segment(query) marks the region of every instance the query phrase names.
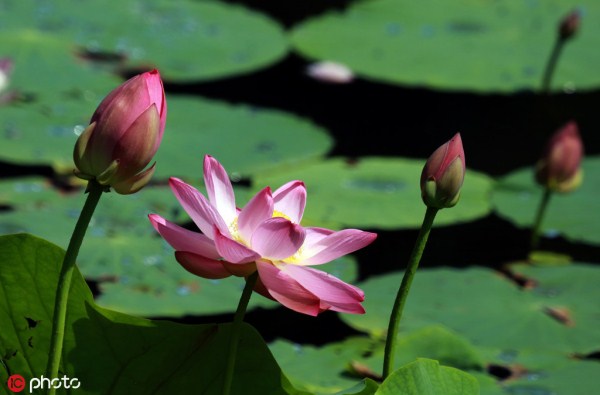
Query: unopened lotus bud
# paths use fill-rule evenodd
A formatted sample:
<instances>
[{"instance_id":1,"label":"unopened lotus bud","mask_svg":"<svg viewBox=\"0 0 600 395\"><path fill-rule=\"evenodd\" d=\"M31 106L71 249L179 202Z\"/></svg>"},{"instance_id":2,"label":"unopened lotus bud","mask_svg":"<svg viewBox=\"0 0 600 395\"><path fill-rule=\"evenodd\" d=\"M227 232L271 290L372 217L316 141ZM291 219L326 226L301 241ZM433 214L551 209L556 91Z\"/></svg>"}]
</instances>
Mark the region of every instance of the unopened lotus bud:
<instances>
[{"instance_id":1,"label":"unopened lotus bud","mask_svg":"<svg viewBox=\"0 0 600 395\"><path fill-rule=\"evenodd\" d=\"M158 71L154 70L133 77L111 92L100 104L91 119L90 124L78 138L74 152L74 161L77 168L75 173L78 177L89 180L94 179L102 185L113 188L117 193L128 194L136 192L148 183L154 171L154 165L144 171L159 147L164 132L167 111L163 85Z\"/></svg>"},{"instance_id":2,"label":"unopened lotus bud","mask_svg":"<svg viewBox=\"0 0 600 395\"><path fill-rule=\"evenodd\" d=\"M422 198L425 204L429 207L440 209L452 207L457 204L460 197L460 192L464 179L466 167L462 142L459 132L453 138L443 145L438 148L428 159L423 169L420 182Z\"/></svg>"},{"instance_id":3,"label":"unopened lotus bud","mask_svg":"<svg viewBox=\"0 0 600 395\"><path fill-rule=\"evenodd\" d=\"M350 68L343 64L330 61L321 61L323 62L312 63L307 69L307 75L319 81L334 84L346 84L352 82L354 78L354 74Z\"/></svg>"},{"instance_id":4,"label":"unopened lotus bud","mask_svg":"<svg viewBox=\"0 0 600 395\"><path fill-rule=\"evenodd\" d=\"M8 58L0 58L0 93L9 85L10 77L13 67L13 63L12 59Z\"/></svg>"},{"instance_id":5,"label":"unopened lotus bud","mask_svg":"<svg viewBox=\"0 0 600 395\"><path fill-rule=\"evenodd\" d=\"M577 10L573 10L567 15L562 19L559 25L559 38L562 40L566 40L572 38L576 34L579 29L581 18L581 13Z\"/></svg>"},{"instance_id":6,"label":"unopened lotus bud","mask_svg":"<svg viewBox=\"0 0 600 395\"><path fill-rule=\"evenodd\" d=\"M541 157L536 166L535 178L538 183L548 189L555 192L569 192L575 189L581 184L582 178L581 162L583 157L584 150L582 141L579 134L577 125L574 121L570 121L556 132L548 142Z\"/></svg>"}]
</instances>

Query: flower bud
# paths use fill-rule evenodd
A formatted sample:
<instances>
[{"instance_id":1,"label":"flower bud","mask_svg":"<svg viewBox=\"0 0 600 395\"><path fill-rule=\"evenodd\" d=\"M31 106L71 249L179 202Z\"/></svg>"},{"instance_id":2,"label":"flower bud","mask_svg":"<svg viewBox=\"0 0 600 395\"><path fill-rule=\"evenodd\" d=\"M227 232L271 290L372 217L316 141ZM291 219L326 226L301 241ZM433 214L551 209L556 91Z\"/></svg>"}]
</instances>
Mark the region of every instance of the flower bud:
<instances>
[{"instance_id":1,"label":"flower bud","mask_svg":"<svg viewBox=\"0 0 600 395\"><path fill-rule=\"evenodd\" d=\"M308 76L322 82L334 84L344 84L352 82L354 78L354 73L349 67L343 64L330 61L322 61L309 65L306 72Z\"/></svg>"},{"instance_id":2,"label":"flower bud","mask_svg":"<svg viewBox=\"0 0 600 395\"><path fill-rule=\"evenodd\" d=\"M428 159L423 169L420 182L422 199L427 206L439 209L453 207L458 202L465 173L465 160L461 137L458 132L453 138L443 145L438 148Z\"/></svg>"},{"instance_id":3,"label":"flower bud","mask_svg":"<svg viewBox=\"0 0 600 395\"><path fill-rule=\"evenodd\" d=\"M573 10L561 20L558 31L560 40L566 40L572 38L578 31L581 19L581 13L577 10Z\"/></svg>"},{"instance_id":4,"label":"flower bud","mask_svg":"<svg viewBox=\"0 0 600 395\"><path fill-rule=\"evenodd\" d=\"M12 59L6 57L4 58L0 58L0 93L9 85L10 75L12 71L13 67L13 63Z\"/></svg>"},{"instance_id":5,"label":"flower bud","mask_svg":"<svg viewBox=\"0 0 600 395\"><path fill-rule=\"evenodd\" d=\"M575 189L581 184L582 178L582 171L580 166L584 151L582 142L579 134L577 125L574 121L570 121L556 132L548 142L540 159L536 165L535 174L535 178L538 183L548 189L555 192L569 192Z\"/></svg>"},{"instance_id":6,"label":"flower bud","mask_svg":"<svg viewBox=\"0 0 600 395\"><path fill-rule=\"evenodd\" d=\"M154 171L154 165L144 170L154 156L161 142L166 122L166 104L163 86L158 70L154 70L133 77L111 92L100 104L91 118L90 124L78 138L74 152L74 161L77 168L75 173L78 177L88 180L94 179L102 185L113 188L117 193L128 194L136 192L148 183Z\"/></svg>"}]
</instances>

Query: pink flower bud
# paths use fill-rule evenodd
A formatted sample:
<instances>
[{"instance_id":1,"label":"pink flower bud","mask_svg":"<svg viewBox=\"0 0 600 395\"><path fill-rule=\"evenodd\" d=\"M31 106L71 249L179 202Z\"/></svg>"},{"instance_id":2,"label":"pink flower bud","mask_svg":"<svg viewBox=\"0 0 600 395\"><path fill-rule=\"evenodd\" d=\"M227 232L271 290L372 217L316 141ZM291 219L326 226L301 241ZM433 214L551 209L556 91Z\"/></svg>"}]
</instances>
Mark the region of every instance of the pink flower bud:
<instances>
[{"instance_id":1,"label":"pink flower bud","mask_svg":"<svg viewBox=\"0 0 600 395\"><path fill-rule=\"evenodd\" d=\"M462 142L459 132L453 138L443 145L438 148L428 159L423 169L421 176L421 186L422 198L425 204L429 207L440 209L452 207L457 204L460 196L460 191L463 183L466 167Z\"/></svg>"},{"instance_id":2,"label":"pink flower bud","mask_svg":"<svg viewBox=\"0 0 600 395\"><path fill-rule=\"evenodd\" d=\"M91 118L90 124L80 136L77 141L74 152L74 161L77 168L75 173L78 177L89 180L94 179L102 185L114 188L117 193L124 194L135 193L148 183L154 171L154 165L144 170L155 154L161 142L166 122L166 104L163 86L158 70L153 70L133 77L111 92L100 104Z\"/></svg>"},{"instance_id":3,"label":"pink flower bud","mask_svg":"<svg viewBox=\"0 0 600 395\"><path fill-rule=\"evenodd\" d=\"M580 166L584 151L582 141L579 134L577 125L574 121L570 121L556 132L548 142L542 155L536 166L535 178L538 183L546 188L556 192L570 192L579 186L582 180L582 171Z\"/></svg>"},{"instance_id":4,"label":"pink flower bud","mask_svg":"<svg viewBox=\"0 0 600 395\"><path fill-rule=\"evenodd\" d=\"M13 62L11 58L6 57L4 58L0 58L0 92L4 90L9 84L10 77L13 67Z\"/></svg>"},{"instance_id":5,"label":"pink flower bud","mask_svg":"<svg viewBox=\"0 0 600 395\"><path fill-rule=\"evenodd\" d=\"M562 40L566 40L572 38L578 31L581 19L581 13L577 10L573 10L560 21L558 32L559 30L559 38Z\"/></svg>"}]
</instances>

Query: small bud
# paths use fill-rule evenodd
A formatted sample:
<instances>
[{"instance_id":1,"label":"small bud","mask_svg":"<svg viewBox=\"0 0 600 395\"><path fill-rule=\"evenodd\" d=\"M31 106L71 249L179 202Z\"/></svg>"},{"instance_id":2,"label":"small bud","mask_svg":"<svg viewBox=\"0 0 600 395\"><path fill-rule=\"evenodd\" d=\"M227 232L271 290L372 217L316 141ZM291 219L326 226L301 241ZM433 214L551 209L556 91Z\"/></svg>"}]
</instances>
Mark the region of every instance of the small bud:
<instances>
[{"instance_id":1,"label":"small bud","mask_svg":"<svg viewBox=\"0 0 600 395\"><path fill-rule=\"evenodd\" d=\"M422 198L425 204L429 207L440 209L452 207L457 204L460 196L460 191L464 180L465 172L465 160L461 137L458 132L453 138L443 145L438 148L428 159L423 169L420 182Z\"/></svg>"},{"instance_id":2,"label":"small bud","mask_svg":"<svg viewBox=\"0 0 600 395\"><path fill-rule=\"evenodd\" d=\"M344 84L352 82L354 78L354 74L350 68L343 64L330 61L322 61L309 65L306 72L308 76L322 82L334 84Z\"/></svg>"},{"instance_id":3,"label":"small bud","mask_svg":"<svg viewBox=\"0 0 600 395\"><path fill-rule=\"evenodd\" d=\"M0 92L2 91L9 85L10 77L13 67L13 63L12 59L6 57L4 58L0 58Z\"/></svg>"},{"instance_id":4,"label":"small bud","mask_svg":"<svg viewBox=\"0 0 600 395\"><path fill-rule=\"evenodd\" d=\"M582 171L580 167L584 151L582 141L579 134L577 125L574 121L570 121L556 132L548 142L540 159L536 165L535 178L539 184L548 189L555 192L569 192L577 188L580 184L582 180Z\"/></svg>"},{"instance_id":5,"label":"small bud","mask_svg":"<svg viewBox=\"0 0 600 395\"><path fill-rule=\"evenodd\" d=\"M581 19L581 13L577 10L573 10L560 21L558 32L559 30L559 38L562 40L567 40L573 37L578 31Z\"/></svg>"},{"instance_id":6,"label":"small bud","mask_svg":"<svg viewBox=\"0 0 600 395\"><path fill-rule=\"evenodd\" d=\"M78 177L88 180L94 179L102 185L113 188L117 193L126 194L134 193L146 185L154 171L154 166L144 171L159 147L164 131L166 120L166 103L162 81L157 69L133 77L111 92L100 104L91 119L90 124L79 137L75 145L74 160L77 169L75 173Z\"/></svg>"}]
</instances>

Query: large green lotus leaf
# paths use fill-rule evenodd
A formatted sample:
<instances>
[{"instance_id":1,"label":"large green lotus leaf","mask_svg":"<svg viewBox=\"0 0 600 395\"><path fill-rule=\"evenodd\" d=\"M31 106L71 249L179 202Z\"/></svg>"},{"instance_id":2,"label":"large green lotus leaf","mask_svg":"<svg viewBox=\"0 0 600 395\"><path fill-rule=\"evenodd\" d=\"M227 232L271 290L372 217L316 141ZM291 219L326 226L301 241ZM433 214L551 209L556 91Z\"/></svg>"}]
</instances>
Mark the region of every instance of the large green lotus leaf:
<instances>
[{"instance_id":1,"label":"large green lotus leaf","mask_svg":"<svg viewBox=\"0 0 600 395\"><path fill-rule=\"evenodd\" d=\"M280 59L287 51L287 43L281 27L275 22L260 14L239 6L212 1L172 0L129 0L116 2L108 7L105 1L97 0L86 1L68 0L57 2L42 2L31 0L6 0L6 7L12 12L3 14L0 18L5 31L10 32L18 26L26 26L45 35L52 35L93 52L114 53L126 56L127 65L137 67L156 66L167 80L196 80L216 78L246 72L263 67Z\"/></svg>"},{"instance_id":2,"label":"large green lotus leaf","mask_svg":"<svg viewBox=\"0 0 600 395\"><path fill-rule=\"evenodd\" d=\"M422 358L420 358L415 361L406 365L395 371L381 384L375 395L437 395L441 394L448 395L479 395L479 385L476 379L467 373L454 368L444 366L440 366L438 361Z\"/></svg>"},{"instance_id":3,"label":"large green lotus leaf","mask_svg":"<svg viewBox=\"0 0 600 395\"><path fill-rule=\"evenodd\" d=\"M296 344L283 340L278 340L270 344L270 349L291 382L296 387L317 394L333 394L354 386L359 379L348 374L351 362L361 359L364 353L379 345L374 341L364 337L353 337L339 343L334 343L319 347Z\"/></svg>"},{"instance_id":4,"label":"large green lotus leaf","mask_svg":"<svg viewBox=\"0 0 600 395\"><path fill-rule=\"evenodd\" d=\"M148 213L157 213L173 222L187 222L188 218L169 188L165 186L145 187L134 195L104 194L99 203L89 228L78 258L79 267L86 277L100 282L101 294L97 301L102 305L132 314L160 316L179 316L187 314L216 314L234 311L244 284L242 279L236 277L220 280L201 279L185 271L175 260L172 248L156 234L147 218ZM21 179L0 182L0 204L11 206L14 210L0 213L0 234L30 232L44 237L66 248L85 198L81 191L67 195L59 193L42 179ZM318 268L326 271L347 282L355 281L357 274L357 262L351 257L343 257ZM258 295L251 300L250 307L277 307L276 303ZM235 190L241 207L249 198L247 191L241 187Z\"/></svg>"},{"instance_id":5,"label":"large green lotus leaf","mask_svg":"<svg viewBox=\"0 0 600 395\"><path fill-rule=\"evenodd\" d=\"M379 386L379 384L375 381L371 379L366 378L354 386L348 389L343 390L336 393L335 395L373 395Z\"/></svg>"},{"instance_id":6,"label":"large green lotus leaf","mask_svg":"<svg viewBox=\"0 0 600 395\"><path fill-rule=\"evenodd\" d=\"M583 17L580 32L566 47L556 69L552 89L558 91L589 90L600 86L600 76L597 72L600 56L591 49L600 46L600 35L596 21L600 14L600 3L588 1L584 4L575 0L533 1L510 1L464 0L448 2L444 0L411 1L407 0L372 0L358 2L343 12L333 12L309 20L296 27L291 37L295 49L307 57L344 63L361 76L391 83L415 86L424 86L449 90L468 90L482 92L509 92L526 89L535 90L539 88L546 63L557 35L557 26L560 19L575 7L582 6Z\"/></svg>"},{"instance_id":7,"label":"large green lotus leaf","mask_svg":"<svg viewBox=\"0 0 600 395\"><path fill-rule=\"evenodd\" d=\"M230 324L183 325L160 321L151 321L104 309L95 305L90 291L79 272L75 270L69 297L61 373L80 381L81 387L75 392L83 394L113 394L188 393L192 387L195 393L220 394L230 336ZM5 368L13 374L21 374L26 380L43 375L48 355L56 286L64 251L46 241L27 235L0 236L0 357ZM236 394L277 394L296 393L289 385L259 334L251 326L243 325L232 392Z\"/></svg>"},{"instance_id":8,"label":"large green lotus leaf","mask_svg":"<svg viewBox=\"0 0 600 395\"><path fill-rule=\"evenodd\" d=\"M217 158L233 178L246 177L258 171L265 171L289 166L325 155L332 145L332 139L323 129L302 118L278 111L256 108L246 105L233 106L228 104L189 97L170 97L168 99L169 110L167 125L162 144L156 157L158 177L174 176L200 179L202 175L202 162L205 154L209 154Z\"/></svg>"},{"instance_id":9,"label":"large green lotus leaf","mask_svg":"<svg viewBox=\"0 0 600 395\"><path fill-rule=\"evenodd\" d=\"M600 223L594 214L600 211L600 157L587 157L583 163L583 182L579 188L571 193L565 194L553 194L548 205L546 213L542 223L542 231L547 236L562 234L570 240L587 242L593 244L600 244ZM521 169L509 174L498 181L493 191L492 201L498 214L521 227L531 227L544 190L534 182L533 169Z\"/></svg>"},{"instance_id":10,"label":"large green lotus leaf","mask_svg":"<svg viewBox=\"0 0 600 395\"><path fill-rule=\"evenodd\" d=\"M473 268L462 270L442 268L431 270L422 270L418 272L412 286L401 324L401 332L436 323L441 324L459 333L477 346L497 347L503 350L542 349L567 353L587 353L596 351L600 340L600 334L596 329L600 324L599 305L588 302L598 296L597 286L591 293L584 293L566 284L560 288L561 298L552 299L551 294L520 290L509 281L489 269ZM367 331L376 336L381 336L385 333L394 298L401 281L401 274L397 273L373 278L359 285L367 296L364 305L369 314L365 316L343 315L342 319L355 328ZM556 279L561 278L568 284L571 276L578 279L585 289L589 289L599 282L600 270L585 264L554 267ZM574 323L566 324L555 318L551 311L567 311ZM545 289L544 281L539 280L539 290ZM536 278L533 271L532 278Z\"/></svg>"},{"instance_id":11,"label":"large green lotus leaf","mask_svg":"<svg viewBox=\"0 0 600 395\"><path fill-rule=\"evenodd\" d=\"M33 100L44 101L50 106L68 97L87 102L96 100L111 89L119 84L119 78L103 71L84 64L76 55L74 46L57 37L47 35L40 31L24 29L5 31L0 27L0 57L10 57L14 63L14 69L10 76L10 89L17 90L23 94L33 96ZM0 16L0 23L9 15L3 12ZM91 117L91 113L77 115Z\"/></svg>"},{"instance_id":12,"label":"large green lotus leaf","mask_svg":"<svg viewBox=\"0 0 600 395\"><path fill-rule=\"evenodd\" d=\"M399 158L388 158L370 157L356 161L337 158L272 174L259 174L253 181L253 189L257 190L267 185L275 188L290 180L297 179L303 180L307 187L309 197L303 222L307 225L325 226L333 228L352 227L393 229L417 227L421 225L426 208L421 199L419 181L425 161ZM490 211L489 195L492 184L491 179L483 174L468 170L465 178L459 203L451 209L441 210L436 217L436 225L445 225L469 221L485 215Z\"/></svg>"},{"instance_id":13,"label":"large green lotus leaf","mask_svg":"<svg viewBox=\"0 0 600 395\"><path fill-rule=\"evenodd\" d=\"M480 390L480 395L507 395L500 386L497 378L482 372L470 371L469 373L478 381Z\"/></svg>"}]
</instances>

